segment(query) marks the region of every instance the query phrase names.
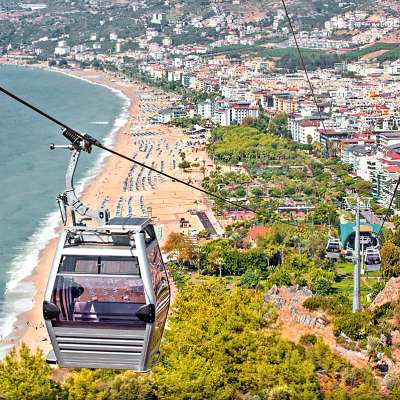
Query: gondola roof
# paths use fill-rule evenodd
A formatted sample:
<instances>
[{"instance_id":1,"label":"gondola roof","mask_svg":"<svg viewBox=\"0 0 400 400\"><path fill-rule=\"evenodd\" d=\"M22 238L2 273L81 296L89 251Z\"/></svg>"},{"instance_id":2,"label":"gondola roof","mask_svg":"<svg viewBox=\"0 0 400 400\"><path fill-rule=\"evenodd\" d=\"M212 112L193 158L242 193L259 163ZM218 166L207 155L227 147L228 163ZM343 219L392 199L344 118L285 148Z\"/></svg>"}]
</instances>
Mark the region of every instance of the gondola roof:
<instances>
[{"instance_id":1,"label":"gondola roof","mask_svg":"<svg viewBox=\"0 0 400 400\"><path fill-rule=\"evenodd\" d=\"M133 217L129 218L123 217L114 217L107 222L106 225L110 225L114 228L119 228L122 230L129 230L140 231L144 229L151 221L151 219L146 217Z\"/></svg>"}]
</instances>

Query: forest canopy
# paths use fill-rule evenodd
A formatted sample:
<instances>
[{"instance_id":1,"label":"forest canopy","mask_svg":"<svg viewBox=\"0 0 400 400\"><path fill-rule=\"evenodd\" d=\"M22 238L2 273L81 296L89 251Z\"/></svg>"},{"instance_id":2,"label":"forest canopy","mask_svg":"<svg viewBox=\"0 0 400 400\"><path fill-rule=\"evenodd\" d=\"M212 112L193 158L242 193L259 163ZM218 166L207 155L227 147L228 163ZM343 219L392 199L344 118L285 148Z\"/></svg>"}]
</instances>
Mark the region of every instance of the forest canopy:
<instances>
[{"instance_id":1,"label":"forest canopy","mask_svg":"<svg viewBox=\"0 0 400 400\"><path fill-rule=\"evenodd\" d=\"M51 371L40 353L32 354L24 345L19 352L13 351L0 365L0 399L55 400L59 399L78 400L189 399L261 399L274 400L283 399L306 400L329 399L333 400L388 399L393 400L397 397L381 395L377 384L369 370L353 368L330 350L320 339L309 335L301 340L299 346L281 338L275 310L271 304L265 302L260 291L241 288L228 288L221 279L212 279L195 285L187 284L180 291L175 301L162 348L163 356L159 365L149 374L136 374L130 371L100 370L79 370L63 371L64 378L60 379L60 370ZM391 384L393 393L398 393L399 383L394 379Z\"/></svg>"}]
</instances>

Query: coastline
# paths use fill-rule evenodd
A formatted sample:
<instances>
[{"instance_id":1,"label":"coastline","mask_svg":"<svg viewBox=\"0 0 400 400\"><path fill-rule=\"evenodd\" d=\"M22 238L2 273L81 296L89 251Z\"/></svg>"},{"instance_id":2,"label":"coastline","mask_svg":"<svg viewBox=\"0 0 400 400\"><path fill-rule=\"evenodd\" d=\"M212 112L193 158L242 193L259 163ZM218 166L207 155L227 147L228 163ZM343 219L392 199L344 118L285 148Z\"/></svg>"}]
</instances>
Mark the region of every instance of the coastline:
<instances>
[{"instance_id":1,"label":"coastline","mask_svg":"<svg viewBox=\"0 0 400 400\"><path fill-rule=\"evenodd\" d=\"M143 89L140 85L119 80L112 75L101 71L72 69L67 71L39 66L27 66L44 68L50 71L61 73L95 84L104 86L125 98L126 102L116 120L117 124L107 136L105 144L122 153L132 155L138 145L129 134L133 127L144 130L151 130L163 145L167 142L167 148L180 147L186 138L180 129L159 125L149 126L146 112L141 107L150 101L156 109L169 104L168 96L159 99L152 95L152 89ZM151 207L154 220L159 223L162 230L161 245L170 231L179 231L179 220L183 217L190 220L191 224L201 230L201 222L191 217L187 210L195 208L208 211L207 203L202 195L176 183L158 178L152 178L156 184L155 190L133 192L131 197L134 201L135 205L139 203L138 193L148 207ZM4 339L1 344L5 351L24 342L33 350L38 348L46 354L50 348L49 342L42 318L42 302L48 275L57 241L57 236L48 242L40 252L39 260L30 277L22 281L34 283L35 291L30 310L19 315L13 326L11 334ZM95 164L88 174L79 184L78 192L83 202L91 207L98 208L106 196L110 198L109 206L112 216L118 200L123 195L122 187L124 180L129 172L131 164L127 161L116 158L102 152ZM201 158L206 159L205 150L189 148L192 154L188 155L187 159L191 160ZM166 173L176 174L171 165L171 157L165 155ZM149 163L158 162L159 157L153 155L150 160L139 160ZM199 183L200 177L187 175L192 182ZM59 224L55 231L56 236L63 227ZM134 213L138 211L138 207L134 207Z\"/></svg>"}]
</instances>

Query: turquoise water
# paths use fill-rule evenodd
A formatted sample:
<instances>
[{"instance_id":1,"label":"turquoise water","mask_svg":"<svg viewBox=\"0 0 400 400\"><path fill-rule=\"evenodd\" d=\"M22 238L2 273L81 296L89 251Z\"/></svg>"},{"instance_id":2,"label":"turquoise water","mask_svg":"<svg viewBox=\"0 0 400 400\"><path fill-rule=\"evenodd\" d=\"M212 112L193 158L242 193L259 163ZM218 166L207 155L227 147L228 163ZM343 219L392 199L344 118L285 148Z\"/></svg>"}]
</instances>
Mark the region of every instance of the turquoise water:
<instances>
[{"instance_id":1,"label":"turquoise water","mask_svg":"<svg viewBox=\"0 0 400 400\"><path fill-rule=\"evenodd\" d=\"M34 290L28 278L36 263L39 252L53 235L59 218L55 198L64 188L64 177L69 155L67 150L49 150L49 143L64 144L65 140L61 134L61 129L52 123L0 93L0 335L3 337L9 333L17 314L30 309ZM112 139L111 131L123 122L127 108L127 100L121 95L99 85L95 85L59 73L36 69L0 65L0 85L20 96L77 130L91 134L110 143ZM79 166L77 181L94 174L99 165L99 160L104 156L95 151L91 155L83 154Z\"/></svg>"}]
</instances>

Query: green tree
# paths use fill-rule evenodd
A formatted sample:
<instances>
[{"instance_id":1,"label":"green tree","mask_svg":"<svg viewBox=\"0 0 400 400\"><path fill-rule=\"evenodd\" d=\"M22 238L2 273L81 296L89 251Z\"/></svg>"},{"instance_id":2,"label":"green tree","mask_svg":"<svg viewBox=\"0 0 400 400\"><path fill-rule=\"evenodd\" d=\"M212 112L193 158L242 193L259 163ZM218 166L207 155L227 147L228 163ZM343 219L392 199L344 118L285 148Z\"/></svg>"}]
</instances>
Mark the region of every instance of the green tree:
<instances>
[{"instance_id":1,"label":"green tree","mask_svg":"<svg viewBox=\"0 0 400 400\"><path fill-rule=\"evenodd\" d=\"M382 268L385 276L389 278L393 276L400 276L400 248L390 241L386 241L381 247Z\"/></svg>"},{"instance_id":2,"label":"green tree","mask_svg":"<svg viewBox=\"0 0 400 400\"><path fill-rule=\"evenodd\" d=\"M11 351L0 364L0 399L13 400L48 400L65 399L66 395L61 386L51 379L50 368L46 363L41 352L31 353L26 345L22 344L18 351L14 347Z\"/></svg>"},{"instance_id":3,"label":"green tree","mask_svg":"<svg viewBox=\"0 0 400 400\"><path fill-rule=\"evenodd\" d=\"M277 336L275 329L276 316L271 306L263 301L263 294L253 290L237 288L228 291L220 281L193 286L188 286L180 292L174 304L174 311L170 318L163 348L164 356L161 362L154 370L154 377L158 397L166 400L179 398L206 399L250 398L256 396L267 398L266 393L282 392L281 388L285 387L289 393L296 393L298 400L316 400L321 398L320 388L315 376L313 363L305 359L299 350L294 345L284 341Z\"/></svg>"},{"instance_id":4,"label":"green tree","mask_svg":"<svg viewBox=\"0 0 400 400\"><path fill-rule=\"evenodd\" d=\"M371 196L372 192L372 183L359 178L360 179L357 179L355 184L355 188L357 192L360 196L364 196L366 197Z\"/></svg>"},{"instance_id":5,"label":"green tree","mask_svg":"<svg viewBox=\"0 0 400 400\"><path fill-rule=\"evenodd\" d=\"M315 208L312 213L312 219L315 224L329 224L332 226L336 225L338 222L338 216L335 205L323 202L318 204Z\"/></svg>"},{"instance_id":6,"label":"green tree","mask_svg":"<svg viewBox=\"0 0 400 400\"><path fill-rule=\"evenodd\" d=\"M187 237L181 233L171 232L168 237L163 247L163 251L168 254L171 259L175 259L181 264L188 263L186 264L195 263L197 258L196 255L195 250L193 245Z\"/></svg>"},{"instance_id":7,"label":"green tree","mask_svg":"<svg viewBox=\"0 0 400 400\"><path fill-rule=\"evenodd\" d=\"M242 287L250 289L253 289L257 287L259 283L261 278L260 273L254 270L247 270L242 276L240 282Z\"/></svg>"},{"instance_id":8,"label":"green tree","mask_svg":"<svg viewBox=\"0 0 400 400\"><path fill-rule=\"evenodd\" d=\"M288 118L286 114L284 113L278 113L270 120L269 125L269 133L273 134L274 135L284 136L288 137Z\"/></svg>"}]
</instances>

